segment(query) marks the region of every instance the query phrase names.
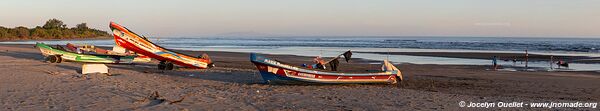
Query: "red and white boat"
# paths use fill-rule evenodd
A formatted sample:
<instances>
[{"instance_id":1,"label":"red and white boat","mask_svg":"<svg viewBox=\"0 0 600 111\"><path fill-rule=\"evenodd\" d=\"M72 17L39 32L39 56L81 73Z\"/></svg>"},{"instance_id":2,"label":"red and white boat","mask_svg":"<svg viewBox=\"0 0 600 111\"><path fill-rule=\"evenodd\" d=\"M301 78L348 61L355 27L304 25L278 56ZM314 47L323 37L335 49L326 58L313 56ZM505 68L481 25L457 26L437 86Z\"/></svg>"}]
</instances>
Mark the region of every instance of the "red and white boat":
<instances>
[{"instance_id":1,"label":"red and white boat","mask_svg":"<svg viewBox=\"0 0 600 111\"><path fill-rule=\"evenodd\" d=\"M401 71L392 64L385 59L382 68L382 72L376 73L345 73L325 72L313 69L306 68L293 66L286 64L280 62L275 60L269 59L259 55L252 53L250 57L251 62L255 64L259 71L264 81L268 83L274 83L272 82L283 83L288 83L292 81L301 82L324 83L385 83L394 84L402 80L402 76Z\"/></svg>"},{"instance_id":2,"label":"red and white boat","mask_svg":"<svg viewBox=\"0 0 600 111\"><path fill-rule=\"evenodd\" d=\"M113 33L116 44L128 50L132 51L136 53L142 54L161 61L157 68L162 69L170 70L174 68L173 63L178 65L183 66L190 68L197 68L202 69L209 68L213 66L212 62L208 56L208 55L204 54L200 57L196 57L172 51L157 45L151 42L146 38L141 36L118 24L111 22L110 27Z\"/></svg>"}]
</instances>

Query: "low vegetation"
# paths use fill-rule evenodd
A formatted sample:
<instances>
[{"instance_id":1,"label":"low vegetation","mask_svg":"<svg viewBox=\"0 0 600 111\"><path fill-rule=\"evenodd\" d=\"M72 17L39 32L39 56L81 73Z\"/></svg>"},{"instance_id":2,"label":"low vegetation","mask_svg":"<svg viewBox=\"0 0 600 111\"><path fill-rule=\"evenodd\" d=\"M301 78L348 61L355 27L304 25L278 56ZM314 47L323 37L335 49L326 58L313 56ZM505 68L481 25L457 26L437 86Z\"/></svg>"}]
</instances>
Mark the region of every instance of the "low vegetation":
<instances>
[{"instance_id":1,"label":"low vegetation","mask_svg":"<svg viewBox=\"0 0 600 111\"><path fill-rule=\"evenodd\" d=\"M108 37L110 34L105 31L94 29L89 28L86 23L82 23L78 24L74 27L70 28L60 20L56 19L50 19L42 26L38 26L34 28L29 28L20 26L13 28L7 28L0 25L0 40L24 40L47 39L70 39L87 38L91 38Z\"/></svg>"}]
</instances>

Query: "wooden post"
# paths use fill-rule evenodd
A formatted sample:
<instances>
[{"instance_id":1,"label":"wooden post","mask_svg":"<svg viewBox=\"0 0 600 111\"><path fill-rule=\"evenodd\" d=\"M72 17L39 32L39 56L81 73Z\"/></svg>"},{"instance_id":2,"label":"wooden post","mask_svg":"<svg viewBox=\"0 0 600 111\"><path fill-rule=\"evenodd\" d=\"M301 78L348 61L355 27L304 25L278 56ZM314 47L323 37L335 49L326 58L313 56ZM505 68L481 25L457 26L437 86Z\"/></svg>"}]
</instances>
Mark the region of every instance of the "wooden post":
<instances>
[{"instance_id":1,"label":"wooden post","mask_svg":"<svg viewBox=\"0 0 600 111\"><path fill-rule=\"evenodd\" d=\"M323 54L323 50L320 50L320 52L319 56L322 57L324 56L322 56Z\"/></svg>"},{"instance_id":2,"label":"wooden post","mask_svg":"<svg viewBox=\"0 0 600 111\"><path fill-rule=\"evenodd\" d=\"M389 60L389 58L391 50L389 49L388 48L387 57L386 55L386 60L390 61Z\"/></svg>"}]
</instances>

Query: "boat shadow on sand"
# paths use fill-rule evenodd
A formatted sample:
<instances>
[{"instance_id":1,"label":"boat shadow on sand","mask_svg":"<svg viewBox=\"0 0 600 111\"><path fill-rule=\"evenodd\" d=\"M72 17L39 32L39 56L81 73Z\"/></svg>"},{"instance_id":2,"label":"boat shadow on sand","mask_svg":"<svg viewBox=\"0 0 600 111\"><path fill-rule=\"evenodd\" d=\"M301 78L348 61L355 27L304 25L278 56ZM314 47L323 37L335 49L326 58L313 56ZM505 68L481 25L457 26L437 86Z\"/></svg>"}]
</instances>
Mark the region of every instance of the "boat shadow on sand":
<instances>
[{"instance_id":1,"label":"boat shadow on sand","mask_svg":"<svg viewBox=\"0 0 600 111\"><path fill-rule=\"evenodd\" d=\"M5 51L0 51L0 56L7 56L19 59L23 59L38 60L44 60L44 56L40 56L42 55L40 53L28 52L19 52L9 51L3 50Z\"/></svg>"},{"instance_id":2,"label":"boat shadow on sand","mask_svg":"<svg viewBox=\"0 0 600 111\"><path fill-rule=\"evenodd\" d=\"M189 78L216 81L232 83L247 84L261 84L262 80L259 74L249 70L240 70L224 68L200 69L191 69L183 68L179 67L174 70L161 70L157 69L155 64L146 64L124 65L119 65L116 64L108 66L111 68L135 71L141 73L148 73L166 75L171 76L175 76Z\"/></svg>"},{"instance_id":3,"label":"boat shadow on sand","mask_svg":"<svg viewBox=\"0 0 600 111\"><path fill-rule=\"evenodd\" d=\"M72 64L68 64L60 63L59 64L53 63L48 63L45 61L45 57L40 55L39 53L27 52L16 52L6 51L2 51L1 53L0 51L0 56L7 56L12 57L18 59L34 60L36 61L45 62L48 64L39 64L42 65L50 65L65 69L69 70L73 70L79 72L81 72L81 68L79 67L73 66Z\"/></svg>"},{"instance_id":4,"label":"boat shadow on sand","mask_svg":"<svg viewBox=\"0 0 600 111\"><path fill-rule=\"evenodd\" d=\"M135 71L141 73L157 74L180 77L198 79L223 82L253 85L254 84L263 85L286 86L325 86L340 85L345 86L364 85L389 86L389 84L324 84L318 83L296 82L284 82L268 83L262 80L260 73L251 69L240 69L219 67L208 69L196 69L178 68L175 70L161 70L155 69L156 65L152 64L137 64L135 65L110 65L109 67L118 69L129 70Z\"/></svg>"}]
</instances>

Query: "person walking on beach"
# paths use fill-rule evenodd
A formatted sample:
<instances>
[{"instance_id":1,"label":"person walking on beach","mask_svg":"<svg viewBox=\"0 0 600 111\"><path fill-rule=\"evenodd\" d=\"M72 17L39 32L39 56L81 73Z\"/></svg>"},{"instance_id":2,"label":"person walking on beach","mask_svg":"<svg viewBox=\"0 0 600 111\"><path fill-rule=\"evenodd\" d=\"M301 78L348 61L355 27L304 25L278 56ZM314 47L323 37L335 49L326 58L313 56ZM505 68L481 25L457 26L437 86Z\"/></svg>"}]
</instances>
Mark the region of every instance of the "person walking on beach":
<instances>
[{"instance_id":1,"label":"person walking on beach","mask_svg":"<svg viewBox=\"0 0 600 111\"><path fill-rule=\"evenodd\" d=\"M554 56L552 55L550 55L550 63L549 61L550 65L550 69L553 70L553 65L554 61L553 60Z\"/></svg>"},{"instance_id":2,"label":"person walking on beach","mask_svg":"<svg viewBox=\"0 0 600 111\"><path fill-rule=\"evenodd\" d=\"M517 59L516 55L515 57L513 57L512 63L513 61L513 66L516 66Z\"/></svg>"},{"instance_id":3,"label":"person walking on beach","mask_svg":"<svg viewBox=\"0 0 600 111\"><path fill-rule=\"evenodd\" d=\"M497 70L497 56L493 56L492 61L493 64L492 65L493 69L496 70Z\"/></svg>"}]
</instances>

